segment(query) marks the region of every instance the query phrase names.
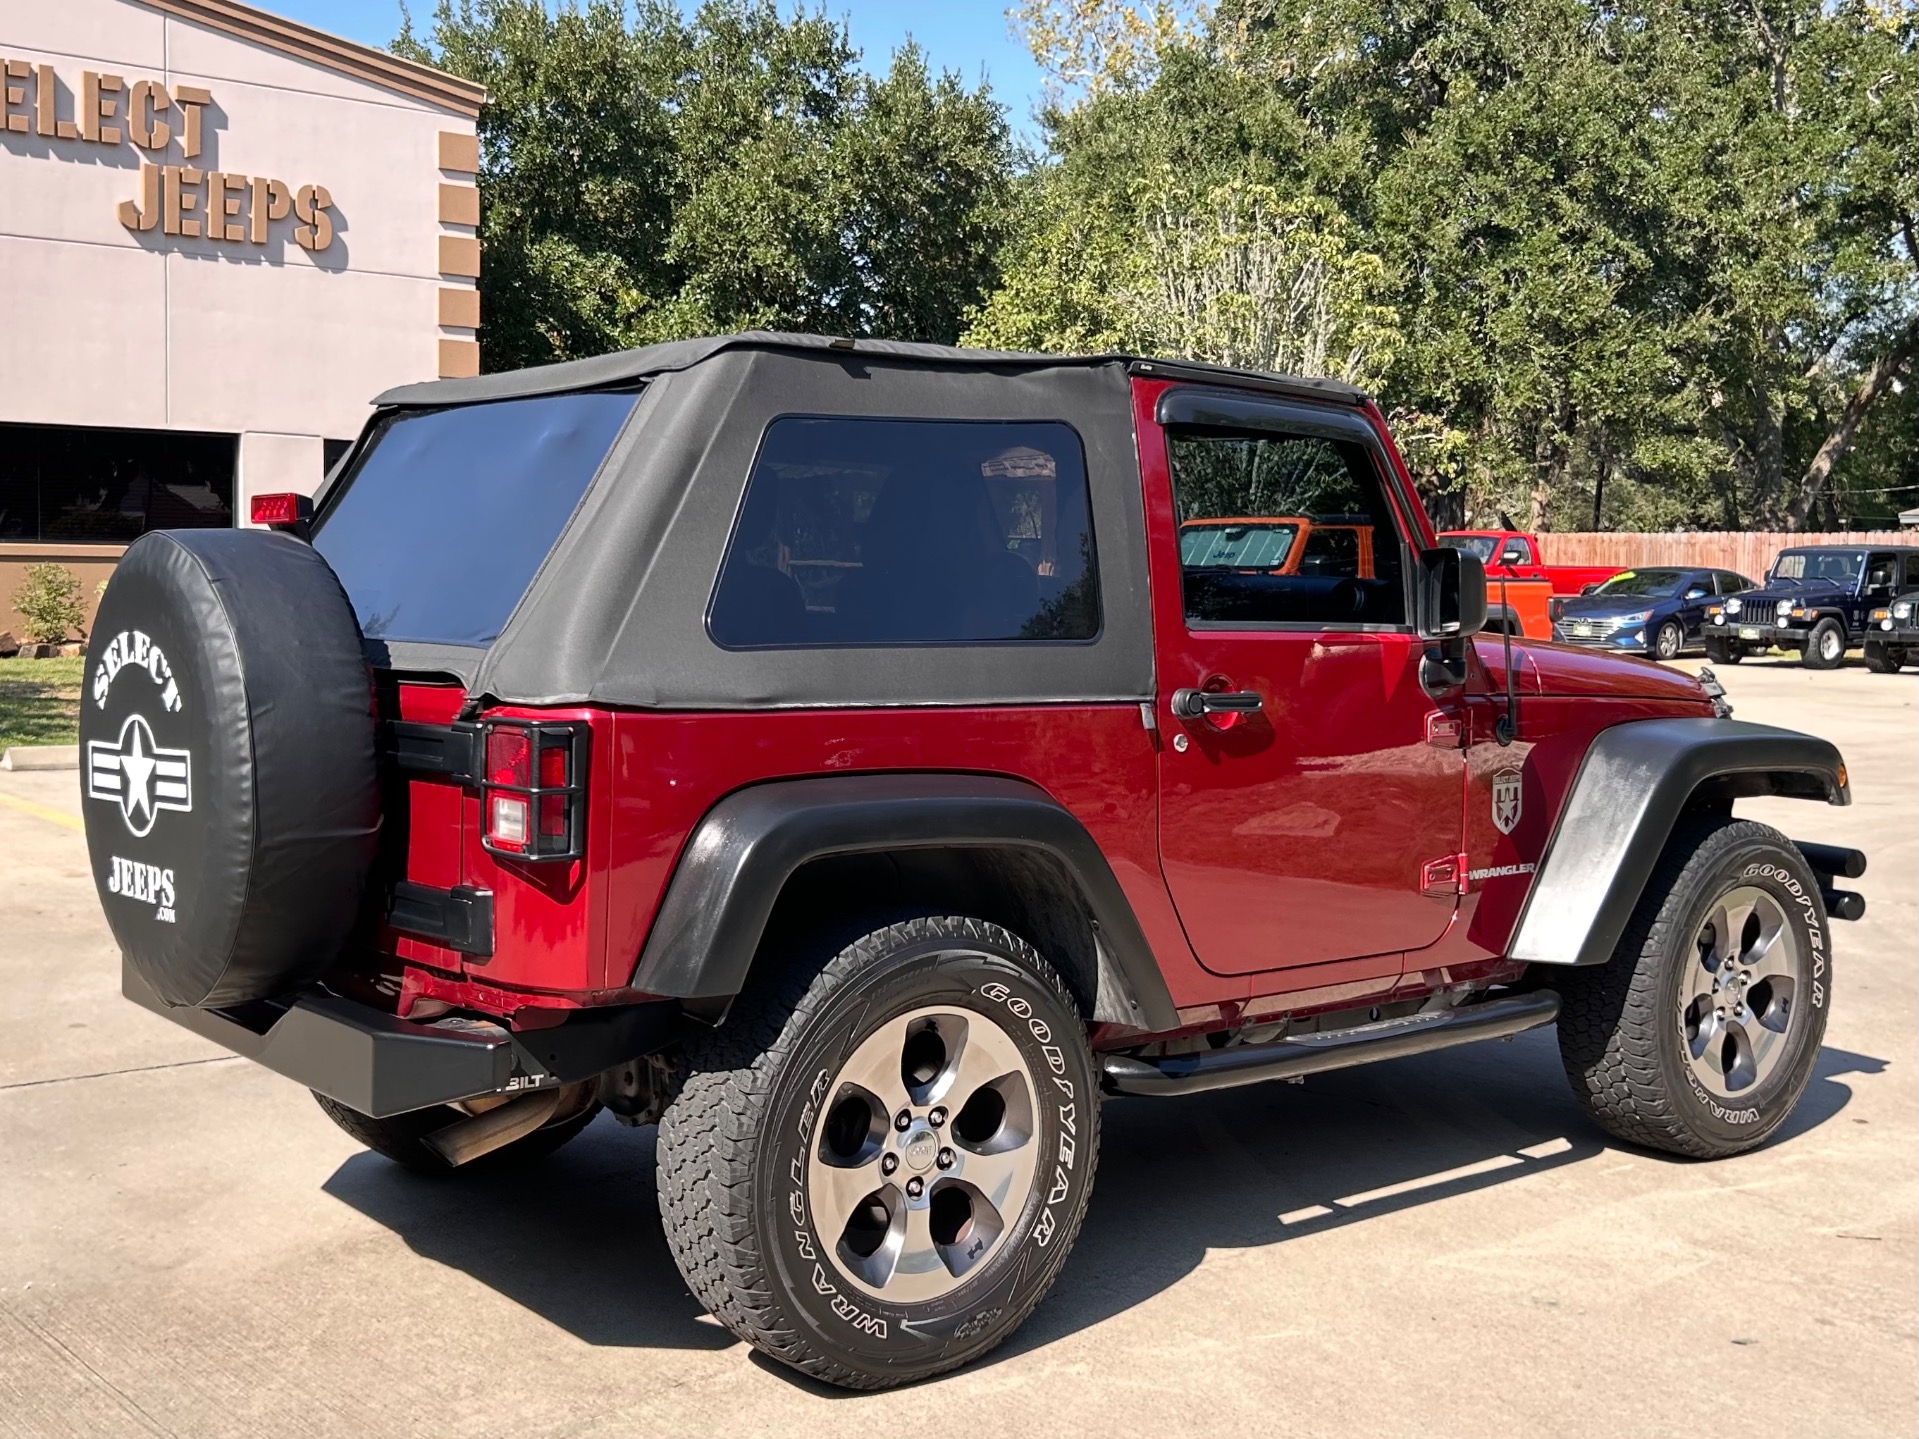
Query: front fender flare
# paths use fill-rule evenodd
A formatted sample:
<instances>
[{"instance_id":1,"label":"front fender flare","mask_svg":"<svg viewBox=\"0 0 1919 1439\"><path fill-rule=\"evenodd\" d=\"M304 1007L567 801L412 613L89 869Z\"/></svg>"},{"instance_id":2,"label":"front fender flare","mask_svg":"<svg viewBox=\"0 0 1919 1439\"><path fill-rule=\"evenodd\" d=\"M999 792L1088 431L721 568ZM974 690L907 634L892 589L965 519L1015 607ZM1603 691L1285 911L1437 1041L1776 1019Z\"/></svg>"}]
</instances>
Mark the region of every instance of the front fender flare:
<instances>
[{"instance_id":1,"label":"front fender flare","mask_svg":"<svg viewBox=\"0 0 1919 1439\"><path fill-rule=\"evenodd\" d=\"M1681 813L1699 799L1724 800L1767 795L1820 799L1837 806L1851 803L1843 758L1832 743L1806 734L1733 720L1701 717L1629 721L1601 731L1589 748L1541 861L1516 928L1508 956L1528 963L1567 966L1598 965L1610 959Z\"/></svg>"},{"instance_id":2,"label":"front fender flare","mask_svg":"<svg viewBox=\"0 0 1919 1439\"><path fill-rule=\"evenodd\" d=\"M693 1001L727 1000L740 992L781 889L800 866L822 857L886 851L975 847L1036 850L1056 860L1072 878L1094 926L1103 989L1110 981L1124 992L1107 997L1143 1031L1176 1029L1177 1015L1152 950L1098 843L1071 813L1035 786L1003 777L942 773L841 776L775 781L736 791L710 809L683 850L630 984L647 993Z\"/></svg>"}]
</instances>

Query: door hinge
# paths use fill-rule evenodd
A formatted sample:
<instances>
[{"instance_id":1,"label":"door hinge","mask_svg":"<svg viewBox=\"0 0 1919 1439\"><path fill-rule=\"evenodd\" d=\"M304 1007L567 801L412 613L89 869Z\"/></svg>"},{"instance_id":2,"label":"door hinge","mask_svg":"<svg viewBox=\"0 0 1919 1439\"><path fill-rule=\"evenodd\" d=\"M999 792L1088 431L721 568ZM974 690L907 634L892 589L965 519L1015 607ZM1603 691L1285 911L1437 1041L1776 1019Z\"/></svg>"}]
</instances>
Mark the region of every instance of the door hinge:
<instances>
[{"instance_id":1,"label":"door hinge","mask_svg":"<svg viewBox=\"0 0 1919 1439\"><path fill-rule=\"evenodd\" d=\"M1449 897L1464 894L1466 890L1467 856L1462 853L1445 856L1426 862L1422 868L1421 888L1424 894L1433 897Z\"/></svg>"}]
</instances>

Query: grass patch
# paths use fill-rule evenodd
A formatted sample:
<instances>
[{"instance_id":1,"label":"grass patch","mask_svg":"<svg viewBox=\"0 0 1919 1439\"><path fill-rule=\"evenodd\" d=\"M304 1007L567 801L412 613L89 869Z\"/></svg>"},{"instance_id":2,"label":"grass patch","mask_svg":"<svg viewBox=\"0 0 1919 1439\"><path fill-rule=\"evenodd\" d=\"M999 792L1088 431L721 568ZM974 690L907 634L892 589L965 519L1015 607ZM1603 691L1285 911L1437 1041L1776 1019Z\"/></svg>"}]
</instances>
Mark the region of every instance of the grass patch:
<instances>
[{"instance_id":1,"label":"grass patch","mask_svg":"<svg viewBox=\"0 0 1919 1439\"><path fill-rule=\"evenodd\" d=\"M15 745L51 745L76 743L85 662L82 656L46 659L0 658L0 751Z\"/></svg>"}]
</instances>

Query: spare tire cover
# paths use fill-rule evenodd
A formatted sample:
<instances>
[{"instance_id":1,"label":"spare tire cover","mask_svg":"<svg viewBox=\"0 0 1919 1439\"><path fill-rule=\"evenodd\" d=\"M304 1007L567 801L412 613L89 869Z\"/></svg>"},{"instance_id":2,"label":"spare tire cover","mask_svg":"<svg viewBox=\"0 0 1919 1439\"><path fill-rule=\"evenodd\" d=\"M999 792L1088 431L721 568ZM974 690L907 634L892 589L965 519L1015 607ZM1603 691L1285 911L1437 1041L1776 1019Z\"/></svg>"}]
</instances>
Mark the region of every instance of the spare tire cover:
<instances>
[{"instance_id":1,"label":"spare tire cover","mask_svg":"<svg viewBox=\"0 0 1919 1439\"><path fill-rule=\"evenodd\" d=\"M112 932L127 958L163 1002L218 1008L278 994L318 977L336 958L357 914L377 843L379 823L372 688L357 621L337 578L313 548L286 535L242 529L150 532L127 549L102 597L88 650L80 726L83 806L94 877Z\"/></svg>"}]
</instances>

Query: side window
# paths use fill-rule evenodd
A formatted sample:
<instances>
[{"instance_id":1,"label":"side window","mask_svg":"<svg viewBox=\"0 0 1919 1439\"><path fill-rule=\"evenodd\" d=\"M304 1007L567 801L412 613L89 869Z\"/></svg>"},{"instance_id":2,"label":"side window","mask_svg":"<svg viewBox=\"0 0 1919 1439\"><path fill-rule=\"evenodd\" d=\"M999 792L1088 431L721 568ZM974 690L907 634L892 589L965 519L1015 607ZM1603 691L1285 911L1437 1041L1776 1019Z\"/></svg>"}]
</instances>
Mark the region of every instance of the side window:
<instances>
[{"instance_id":1,"label":"side window","mask_svg":"<svg viewBox=\"0 0 1919 1439\"><path fill-rule=\"evenodd\" d=\"M1919 554L1910 554L1904 557L1904 576L1902 588L1906 590L1914 590L1919 589Z\"/></svg>"},{"instance_id":2,"label":"side window","mask_svg":"<svg viewBox=\"0 0 1919 1439\"><path fill-rule=\"evenodd\" d=\"M1092 640L1101 624L1084 450L1074 429L1058 422L1009 423L795 416L772 421L762 440L708 614L709 633L722 647L745 648Z\"/></svg>"},{"instance_id":3,"label":"side window","mask_svg":"<svg viewBox=\"0 0 1919 1439\"><path fill-rule=\"evenodd\" d=\"M1703 598L1713 593L1713 588L1710 582L1710 576L1694 576L1688 581L1684 595L1685 600L1695 600Z\"/></svg>"},{"instance_id":4,"label":"side window","mask_svg":"<svg viewBox=\"0 0 1919 1439\"><path fill-rule=\"evenodd\" d=\"M1169 458L1179 525L1185 611L1191 623L1406 624L1401 545L1389 502L1363 446L1311 436L1175 429L1168 432Z\"/></svg>"},{"instance_id":5,"label":"side window","mask_svg":"<svg viewBox=\"0 0 1919 1439\"><path fill-rule=\"evenodd\" d=\"M1525 542L1515 539L1506 541L1497 564L1504 566L1523 566L1531 563L1531 555Z\"/></svg>"},{"instance_id":6,"label":"side window","mask_svg":"<svg viewBox=\"0 0 1919 1439\"><path fill-rule=\"evenodd\" d=\"M1884 595L1891 593L1897 571L1897 558L1883 553L1870 556L1866 570L1865 591L1866 595Z\"/></svg>"}]
</instances>

